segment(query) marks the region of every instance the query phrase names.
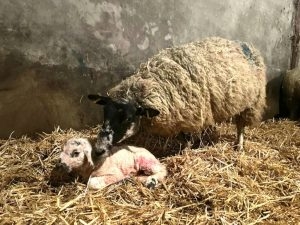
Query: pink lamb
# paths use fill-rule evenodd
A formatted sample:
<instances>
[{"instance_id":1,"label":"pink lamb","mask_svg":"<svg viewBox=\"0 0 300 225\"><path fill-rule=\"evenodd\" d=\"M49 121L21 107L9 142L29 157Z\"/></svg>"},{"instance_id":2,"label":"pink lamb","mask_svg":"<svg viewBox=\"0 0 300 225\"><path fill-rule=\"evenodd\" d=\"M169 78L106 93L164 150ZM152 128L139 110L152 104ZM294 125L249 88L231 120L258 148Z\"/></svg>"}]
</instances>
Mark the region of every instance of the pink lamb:
<instances>
[{"instance_id":1,"label":"pink lamb","mask_svg":"<svg viewBox=\"0 0 300 225\"><path fill-rule=\"evenodd\" d=\"M158 181L162 181L166 177L167 173L165 166L160 163L158 159L146 149L132 146L118 146L112 147L112 150L100 156L95 156L91 145L87 139L81 138L73 138L68 140L63 147L63 151L60 156L60 165L64 167L69 172L73 172L79 175L86 181L89 188L94 189L100 189L134 175L149 188L155 187L158 183Z\"/></svg>"}]
</instances>

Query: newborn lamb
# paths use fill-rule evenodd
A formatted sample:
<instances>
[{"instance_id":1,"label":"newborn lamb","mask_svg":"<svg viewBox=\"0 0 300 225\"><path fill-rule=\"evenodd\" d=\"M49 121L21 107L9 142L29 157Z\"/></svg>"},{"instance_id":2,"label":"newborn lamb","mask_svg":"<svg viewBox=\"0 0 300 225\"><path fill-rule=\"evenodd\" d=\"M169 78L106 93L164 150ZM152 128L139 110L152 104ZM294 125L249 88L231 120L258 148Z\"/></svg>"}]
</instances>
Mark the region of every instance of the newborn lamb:
<instances>
[{"instance_id":1,"label":"newborn lamb","mask_svg":"<svg viewBox=\"0 0 300 225\"><path fill-rule=\"evenodd\" d=\"M133 175L137 177L137 179L144 183L147 187L152 188L158 184L158 181L162 181L166 177L167 173L165 166L160 163L158 159L146 149L140 147L128 146L127 145L121 146L116 146L112 147L111 151L100 156L96 156L92 150L92 147L88 140L84 138L73 138L68 140L63 147L63 151L60 156L60 165L68 171L66 172L73 172L77 174L86 181L89 188L94 189L101 189L109 185L120 181Z\"/></svg>"}]
</instances>

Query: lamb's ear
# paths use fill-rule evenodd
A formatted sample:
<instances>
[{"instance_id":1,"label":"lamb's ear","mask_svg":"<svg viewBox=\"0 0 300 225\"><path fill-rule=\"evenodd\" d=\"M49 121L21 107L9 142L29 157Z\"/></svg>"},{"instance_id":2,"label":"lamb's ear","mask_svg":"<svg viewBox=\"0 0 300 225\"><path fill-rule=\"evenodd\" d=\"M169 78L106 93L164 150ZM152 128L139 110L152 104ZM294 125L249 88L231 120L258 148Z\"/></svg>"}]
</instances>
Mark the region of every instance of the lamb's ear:
<instances>
[{"instance_id":1,"label":"lamb's ear","mask_svg":"<svg viewBox=\"0 0 300 225\"><path fill-rule=\"evenodd\" d=\"M88 97L88 99L92 101L96 104L105 105L110 101L111 101L111 98L110 97L102 96L101 96L97 94L90 94L86 97Z\"/></svg>"},{"instance_id":2,"label":"lamb's ear","mask_svg":"<svg viewBox=\"0 0 300 225\"><path fill-rule=\"evenodd\" d=\"M157 110L152 108L149 108L137 107L136 115L148 117L149 118L154 117L160 114L161 113Z\"/></svg>"},{"instance_id":3,"label":"lamb's ear","mask_svg":"<svg viewBox=\"0 0 300 225\"><path fill-rule=\"evenodd\" d=\"M91 151L85 150L84 149L84 153L87 158L88 162L91 166L94 166L94 163L93 163Z\"/></svg>"}]
</instances>

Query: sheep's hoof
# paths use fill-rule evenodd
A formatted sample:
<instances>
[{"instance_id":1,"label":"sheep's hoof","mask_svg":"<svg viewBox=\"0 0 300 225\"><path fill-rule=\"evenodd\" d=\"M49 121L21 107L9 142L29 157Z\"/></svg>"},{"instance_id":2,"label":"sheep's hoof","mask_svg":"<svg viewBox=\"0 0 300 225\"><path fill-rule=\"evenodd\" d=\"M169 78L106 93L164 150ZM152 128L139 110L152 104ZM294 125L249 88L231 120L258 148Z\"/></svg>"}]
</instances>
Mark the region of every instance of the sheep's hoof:
<instances>
[{"instance_id":1,"label":"sheep's hoof","mask_svg":"<svg viewBox=\"0 0 300 225\"><path fill-rule=\"evenodd\" d=\"M146 184L146 187L150 189L154 189L158 183L158 180L156 178L152 177L148 177L145 186Z\"/></svg>"},{"instance_id":2,"label":"sheep's hoof","mask_svg":"<svg viewBox=\"0 0 300 225\"><path fill-rule=\"evenodd\" d=\"M244 146L239 144L236 144L234 147L235 150L238 151L243 151L244 150Z\"/></svg>"}]
</instances>

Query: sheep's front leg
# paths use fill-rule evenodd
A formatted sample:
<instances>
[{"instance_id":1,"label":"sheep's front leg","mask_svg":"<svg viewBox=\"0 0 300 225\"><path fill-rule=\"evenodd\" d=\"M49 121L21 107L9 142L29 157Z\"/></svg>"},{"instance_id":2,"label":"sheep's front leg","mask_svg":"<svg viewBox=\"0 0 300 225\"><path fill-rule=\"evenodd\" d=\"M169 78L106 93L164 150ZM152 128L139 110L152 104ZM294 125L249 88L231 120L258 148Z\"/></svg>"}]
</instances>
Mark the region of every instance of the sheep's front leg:
<instances>
[{"instance_id":1,"label":"sheep's front leg","mask_svg":"<svg viewBox=\"0 0 300 225\"><path fill-rule=\"evenodd\" d=\"M244 137L245 127L244 123L240 117L237 117L236 119L237 135L237 141L236 146L237 150L241 150L240 151L244 149Z\"/></svg>"},{"instance_id":2,"label":"sheep's front leg","mask_svg":"<svg viewBox=\"0 0 300 225\"><path fill-rule=\"evenodd\" d=\"M237 133L238 138L237 143L237 150L243 150L244 148L244 132L245 128L243 126L242 128L238 128Z\"/></svg>"}]
</instances>

